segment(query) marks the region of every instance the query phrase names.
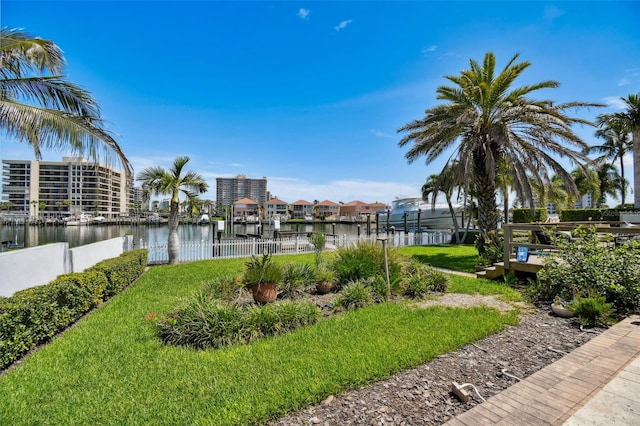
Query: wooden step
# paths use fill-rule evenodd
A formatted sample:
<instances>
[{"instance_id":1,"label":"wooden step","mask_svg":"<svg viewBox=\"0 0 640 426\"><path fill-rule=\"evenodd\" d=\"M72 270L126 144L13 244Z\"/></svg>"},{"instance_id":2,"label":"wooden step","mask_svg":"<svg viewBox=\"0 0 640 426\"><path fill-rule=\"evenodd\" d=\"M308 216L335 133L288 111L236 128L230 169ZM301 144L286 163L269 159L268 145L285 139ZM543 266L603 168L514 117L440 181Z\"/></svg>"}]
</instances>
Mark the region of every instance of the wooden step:
<instances>
[{"instance_id":1,"label":"wooden step","mask_svg":"<svg viewBox=\"0 0 640 426\"><path fill-rule=\"evenodd\" d=\"M483 278L492 280L497 279L502 277L504 273L504 266L503 262L495 264L492 266L486 268L482 271L476 272L476 278Z\"/></svg>"}]
</instances>

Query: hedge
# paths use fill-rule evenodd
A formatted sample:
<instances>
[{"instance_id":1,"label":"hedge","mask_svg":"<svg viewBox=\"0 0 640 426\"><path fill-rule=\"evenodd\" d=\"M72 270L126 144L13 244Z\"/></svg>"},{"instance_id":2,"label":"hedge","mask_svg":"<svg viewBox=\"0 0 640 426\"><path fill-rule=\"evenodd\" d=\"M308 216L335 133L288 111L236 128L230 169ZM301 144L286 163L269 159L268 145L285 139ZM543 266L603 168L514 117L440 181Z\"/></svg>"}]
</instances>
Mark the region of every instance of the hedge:
<instances>
[{"instance_id":1,"label":"hedge","mask_svg":"<svg viewBox=\"0 0 640 426\"><path fill-rule=\"evenodd\" d=\"M81 316L107 299L121 291L130 284L143 272L146 265L147 251L142 249L126 252L117 258L106 260L83 272L62 275L47 284L19 291L8 297L0 297L0 369L4 369L38 345L49 341L58 333L77 321Z\"/></svg>"},{"instance_id":2,"label":"hedge","mask_svg":"<svg viewBox=\"0 0 640 426\"><path fill-rule=\"evenodd\" d=\"M512 223L521 223L544 222L547 220L548 214L548 210L545 208L535 208L535 218L531 213L531 208L522 208L520 209L513 209L513 214Z\"/></svg>"},{"instance_id":3,"label":"hedge","mask_svg":"<svg viewBox=\"0 0 640 426\"><path fill-rule=\"evenodd\" d=\"M619 221L619 217L620 211L615 209L566 209L561 211L559 215L562 222L594 221Z\"/></svg>"}]
</instances>

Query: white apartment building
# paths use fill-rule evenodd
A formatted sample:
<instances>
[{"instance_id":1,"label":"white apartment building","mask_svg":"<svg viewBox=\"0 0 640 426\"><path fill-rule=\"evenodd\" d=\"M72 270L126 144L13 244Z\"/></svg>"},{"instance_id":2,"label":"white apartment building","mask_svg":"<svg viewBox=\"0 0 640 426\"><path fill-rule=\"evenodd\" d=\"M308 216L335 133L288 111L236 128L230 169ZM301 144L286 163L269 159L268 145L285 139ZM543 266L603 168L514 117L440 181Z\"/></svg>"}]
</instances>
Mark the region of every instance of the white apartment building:
<instances>
[{"instance_id":1,"label":"white apartment building","mask_svg":"<svg viewBox=\"0 0 640 426\"><path fill-rule=\"evenodd\" d=\"M59 162L30 160L2 160L2 200L12 203L11 212L27 214L31 216L56 217L75 215L85 212L111 218L127 213L129 206L133 201L132 182L127 185L125 173L105 165L74 157L65 157Z\"/></svg>"}]
</instances>

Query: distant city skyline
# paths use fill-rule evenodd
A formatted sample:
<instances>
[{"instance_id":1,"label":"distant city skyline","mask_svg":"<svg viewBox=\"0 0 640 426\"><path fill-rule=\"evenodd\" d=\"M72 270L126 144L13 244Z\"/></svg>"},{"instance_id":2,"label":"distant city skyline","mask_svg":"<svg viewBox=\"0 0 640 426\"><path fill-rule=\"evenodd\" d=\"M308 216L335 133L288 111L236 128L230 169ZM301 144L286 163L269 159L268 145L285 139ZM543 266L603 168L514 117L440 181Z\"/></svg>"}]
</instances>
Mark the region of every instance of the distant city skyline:
<instances>
[{"instance_id":1,"label":"distant city skyline","mask_svg":"<svg viewBox=\"0 0 640 426\"><path fill-rule=\"evenodd\" d=\"M428 175L439 173L447 154L427 167L422 160L408 166L396 130L411 120L422 118L425 109L438 105L436 87L449 84L444 75L455 75L469 66L469 59L481 60L487 51L496 53L498 70L518 51L521 60L532 62L516 85L556 79L559 89L539 91L538 96L558 102L576 101L604 103L608 106L577 112L580 117L592 120L599 114L620 111L619 98L640 90L640 29L637 24L640 5L633 1L593 2L355 2L79 1L1 1L2 27L22 28L33 35L54 41L65 52L68 79L91 92L102 108L105 121L134 167L136 175L149 166L168 167L178 155L192 157L187 167L206 178L210 191L201 198L216 200L216 179L244 174L249 178L267 177L269 193L285 201L311 200L390 202L397 196L417 196ZM32 149L3 137L0 141L0 159L33 160ZM591 127L576 128L576 133L591 145L600 143ZM59 161L69 153L44 151L44 160ZM629 156L624 164L627 179L634 174Z\"/></svg>"}]
</instances>

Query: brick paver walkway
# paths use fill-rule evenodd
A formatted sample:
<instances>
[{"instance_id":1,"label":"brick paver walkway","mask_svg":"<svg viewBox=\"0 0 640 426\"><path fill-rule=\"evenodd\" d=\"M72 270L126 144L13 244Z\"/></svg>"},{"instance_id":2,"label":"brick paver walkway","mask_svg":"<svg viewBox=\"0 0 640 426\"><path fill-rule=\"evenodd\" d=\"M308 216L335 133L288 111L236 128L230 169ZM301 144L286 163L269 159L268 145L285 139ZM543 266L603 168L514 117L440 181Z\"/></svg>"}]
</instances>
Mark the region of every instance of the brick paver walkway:
<instances>
[{"instance_id":1,"label":"brick paver walkway","mask_svg":"<svg viewBox=\"0 0 640 426\"><path fill-rule=\"evenodd\" d=\"M557 361L446 423L450 426L505 425L640 425L640 317L634 316L622 321Z\"/></svg>"}]
</instances>

